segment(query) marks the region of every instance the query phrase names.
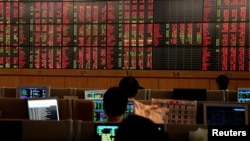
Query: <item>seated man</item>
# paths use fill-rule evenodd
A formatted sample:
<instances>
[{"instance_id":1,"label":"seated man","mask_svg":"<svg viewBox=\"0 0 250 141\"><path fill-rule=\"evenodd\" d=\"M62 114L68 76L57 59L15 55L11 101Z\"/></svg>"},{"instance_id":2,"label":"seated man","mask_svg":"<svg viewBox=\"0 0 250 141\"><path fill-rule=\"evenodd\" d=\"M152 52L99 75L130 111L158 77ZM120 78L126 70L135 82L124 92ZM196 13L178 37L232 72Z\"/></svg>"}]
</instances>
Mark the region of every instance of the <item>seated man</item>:
<instances>
[{"instance_id":1,"label":"seated man","mask_svg":"<svg viewBox=\"0 0 250 141\"><path fill-rule=\"evenodd\" d=\"M134 77L130 76L126 76L120 80L119 86L125 93L129 101L133 101L135 106L135 114L148 118L152 120L156 123L164 123L164 119L165 115L169 110L167 108L161 107L157 107L149 105L146 105L134 99L134 98L136 95L140 86L138 82Z\"/></svg>"},{"instance_id":2,"label":"seated man","mask_svg":"<svg viewBox=\"0 0 250 141\"><path fill-rule=\"evenodd\" d=\"M124 92L118 87L110 87L105 93L103 99L103 106L105 113L107 117L107 122L121 122L123 119L123 114L125 113L127 106L128 100Z\"/></svg>"},{"instance_id":3,"label":"seated man","mask_svg":"<svg viewBox=\"0 0 250 141\"><path fill-rule=\"evenodd\" d=\"M229 80L228 76L224 75L220 75L216 77L216 82L219 89L220 90L228 90Z\"/></svg>"},{"instance_id":4,"label":"seated man","mask_svg":"<svg viewBox=\"0 0 250 141\"><path fill-rule=\"evenodd\" d=\"M149 119L141 116L135 115L128 117L122 121L116 133L115 141L164 141L162 140L166 141L164 134L164 131L160 131L155 123ZM164 130L163 128L162 130Z\"/></svg>"}]
</instances>

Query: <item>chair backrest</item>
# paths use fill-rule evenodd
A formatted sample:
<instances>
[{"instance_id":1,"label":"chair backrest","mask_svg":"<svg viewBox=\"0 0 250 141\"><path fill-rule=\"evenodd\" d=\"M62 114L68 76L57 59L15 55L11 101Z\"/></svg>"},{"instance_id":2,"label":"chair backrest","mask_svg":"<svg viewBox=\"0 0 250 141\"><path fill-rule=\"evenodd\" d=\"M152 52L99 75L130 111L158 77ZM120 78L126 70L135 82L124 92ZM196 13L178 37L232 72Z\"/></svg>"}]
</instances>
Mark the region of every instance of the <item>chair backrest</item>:
<instances>
[{"instance_id":1,"label":"chair backrest","mask_svg":"<svg viewBox=\"0 0 250 141\"><path fill-rule=\"evenodd\" d=\"M92 100L76 99L72 99L72 119L75 120L92 121L93 121L94 114L93 110L94 108L94 104Z\"/></svg>"},{"instance_id":2,"label":"chair backrest","mask_svg":"<svg viewBox=\"0 0 250 141\"><path fill-rule=\"evenodd\" d=\"M64 98L64 96L73 96L74 94L74 89L72 88L50 88L50 96L53 97Z\"/></svg>"},{"instance_id":3,"label":"chair backrest","mask_svg":"<svg viewBox=\"0 0 250 141\"><path fill-rule=\"evenodd\" d=\"M22 135L23 141L72 141L73 139L72 132L73 134L73 121L71 120L51 121L53 120L47 121L49 120L26 120L22 121Z\"/></svg>"},{"instance_id":4,"label":"chair backrest","mask_svg":"<svg viewBox=\"0 0 250 141\"><path fill-rule=\"evenodd\" d=\"M173 97L173 91L171 90L157 89L151 89L150 91L149 89L148 96L148 100L151 100L152 98L159 99L172 99Z\"/></svg>"},{"instance_id":5,"label":"chair backrest","mask_svg":"<svg viewBox=\"0 0 250 141\"><path fill-rule=\"evenodd\" d=\"M6 98L16 98L16 87L1 87L1 97Z\"/></svg>"},{"instance_id":6,"label":"chair backrest","mask_svg":"<svg viewBox=\"0 0 250 141\"><path fill-rule=\"evenodd\" d=\"M206 99L206 101L226 101L226 94L224 90L207 90Z\"/></svg>"}]
</instances>

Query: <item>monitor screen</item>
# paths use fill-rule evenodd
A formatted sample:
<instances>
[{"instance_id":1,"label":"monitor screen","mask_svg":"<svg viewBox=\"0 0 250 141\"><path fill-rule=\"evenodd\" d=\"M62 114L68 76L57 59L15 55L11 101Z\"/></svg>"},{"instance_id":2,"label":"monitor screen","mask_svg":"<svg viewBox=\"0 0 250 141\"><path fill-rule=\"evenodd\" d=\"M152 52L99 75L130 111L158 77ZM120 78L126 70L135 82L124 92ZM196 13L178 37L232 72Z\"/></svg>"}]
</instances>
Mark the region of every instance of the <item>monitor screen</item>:
<instances>
[{"instance_id":1,"label":"monitor screen","mask_svg":"<svg viewBox=\"0 0 250 141\"><path fill-rule=\"evenodd\" d=\"M33 98L45 98L49 96L49 89L50 91L49 87L43 86L18 86L17 89L17 97L22 99Z\"/></svg>"},{"instance_id":2,"label":"monitor screen","mask_svg":"<svg viewBox=\"0 0 250 141\"><path fill-rule=\"evenodd\" d=\"M203 104L203 108L204 124L207 125L244 125L248 124L248 108L247 104L233 103L205 103Z\"/></svg>"},{"instance_id":3,"label":"monitor screen","mask_svg":"<svg viewBox=\"0 0 250 141\"><path fill-rule=\"evenodd\" d=\"M206 101L206 89L202 89L188 88L174 88L173 91L173 99L182 100L193 100L202 101Z\"/></svg>"},{"instance_id":4,"label":"monitor screen","mask_svg":"<svg viewBox=\"0 0 250 141\"><path fill-rule=\"evenodd\" d=\"M237 101L243 103L244 103L247 102L245 103L250 102L250 88L238 88L237 93Z\"/></svg>"},{"instance_id":5,"label":"monitor screen","mask_svg":"<svg viewBox=\"0 0 250 141\"><path fill-rule=\"evenodd\" d=\"M131 115L134 115L135 108L134 107L134 102L132 101L128 101L127 106L127 108L124 114L124 116L125 118Z\"/></svg>"},{"instance_id":6,"label":"monitor screen","mask_svg":"<svg viewBox=\"0 0 250 141\"><path fill-rule=\"evenodd\" d=\"M92 101L94 102L94 108L93 113L94 111L94 117L93 121L99 121L103 122L107 121L107 120L103 106L103 101L101 100L96 100ZM129 101L127 105L127 108L124 114L124 116L125 118L129 116L134 114L134 103L131 101Z\"/></svg>"},{"instance_id":7,"label":"monitor screen","mask_svg":"<svg viewBox=\"0 0 250 141\"><path fill-rule=\"evenodd\" d=\"M95 123L95 133L94 131L95 135L95 141L114 141L115 139L116 132L119 127L119 123Z\"/></svg>"},{"instance_id":8,"label":"monitor screen","mask_svg":"<svg viewBox=\"0 0 250 141\"><path fill-rule=\"evenodd\" d=\"M95 141L114 141L115 139L116 133L119 127L119 123L95 123L94 131L95 135ZM159 135L162 140L166 138L163 136L165 132L164 125L165 124L156 124L157 127L160 134Z\"/></svg>"},{"instance_id":9,"label":"monitor screen","mask_svg":"<svg viewBox=\"0 0 250 141\"><path fill-rule=\"evenodd\" d=\"M30 120L59 120L58 102L56 98L44 98L42 99L27 99L28 115Z\"/></svg>"},{"instance_id":10,"label":"monitor screen","mask_svg":"<svg viewBox=\"0 0 250 141\"><path fill-rule=\"evenodd\" d=\"M107 120L104 110L103 105L103 101L101 100L95 100L93 101L94 103L94 108L93 113L94 111L94 117L93 121L99 121L103 122L107 121Z\"/></svg>"},{"instance_id":11,"label":"monitor screen","mask_svg":"<svg viewBox=\"0 0 250 141\"><path fill-rule=\"evenodd\" d=\"M106 91L107 90L84 90L85 101L86 100L102 100L103 98L103 96Z\"/></svg>"}]
</instances>

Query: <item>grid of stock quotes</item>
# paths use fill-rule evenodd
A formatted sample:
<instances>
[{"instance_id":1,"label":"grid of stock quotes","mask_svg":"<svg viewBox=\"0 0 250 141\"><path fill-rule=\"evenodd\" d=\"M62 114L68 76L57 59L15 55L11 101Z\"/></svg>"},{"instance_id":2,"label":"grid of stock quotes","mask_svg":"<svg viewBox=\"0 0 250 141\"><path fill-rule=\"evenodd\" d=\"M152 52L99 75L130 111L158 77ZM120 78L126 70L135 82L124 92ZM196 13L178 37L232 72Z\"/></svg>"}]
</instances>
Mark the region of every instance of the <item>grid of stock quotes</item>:
<instances>
[{"instance_id":1,"label":"grid of stock quotes","mask_svg":"<svg viewBox=\"0 0 250 141\"><path fill-rule=\"evenodd\" d=\"M0 0L0 68L35 68L58 69L107 69L170 70L200 70L204 71L208 70L221 71L250 71L250 42L250 27L249 14L250 4L249 0L115 0L46 0L39 1L33 0Z\"/></svg>"}]
</instances>

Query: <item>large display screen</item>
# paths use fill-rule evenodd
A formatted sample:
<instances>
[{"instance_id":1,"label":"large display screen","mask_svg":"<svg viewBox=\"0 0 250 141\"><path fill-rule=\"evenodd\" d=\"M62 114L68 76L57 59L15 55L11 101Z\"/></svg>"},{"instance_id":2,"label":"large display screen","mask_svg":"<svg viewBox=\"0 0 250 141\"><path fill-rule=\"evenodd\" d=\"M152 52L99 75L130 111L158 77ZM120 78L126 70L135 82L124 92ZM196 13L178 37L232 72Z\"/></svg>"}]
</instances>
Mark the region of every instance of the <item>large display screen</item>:
<instances>
[{"instance_id":1,"label":"large display screen","mask_svg":"<svg viewBox=\"0 0 250 141\"><path fill-rule=\"evenodd\" d=\"M115 0L42 0L9 0L11 1L0 0L0 68L27 68L66 69L104 69L175 70L228 71L250 71L250 36L249 38L250 30L250 1L246 0Z\"/></svg>"}]
</instances>

